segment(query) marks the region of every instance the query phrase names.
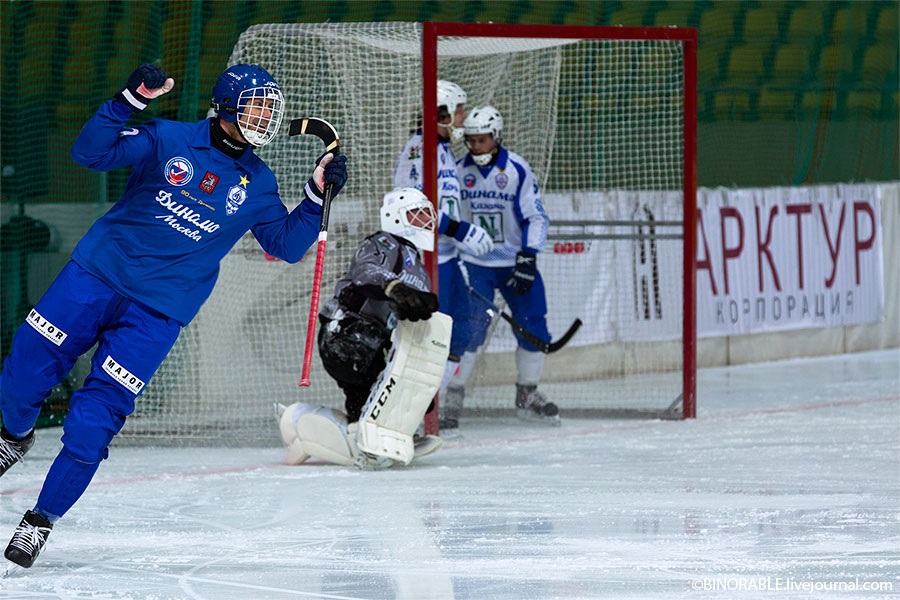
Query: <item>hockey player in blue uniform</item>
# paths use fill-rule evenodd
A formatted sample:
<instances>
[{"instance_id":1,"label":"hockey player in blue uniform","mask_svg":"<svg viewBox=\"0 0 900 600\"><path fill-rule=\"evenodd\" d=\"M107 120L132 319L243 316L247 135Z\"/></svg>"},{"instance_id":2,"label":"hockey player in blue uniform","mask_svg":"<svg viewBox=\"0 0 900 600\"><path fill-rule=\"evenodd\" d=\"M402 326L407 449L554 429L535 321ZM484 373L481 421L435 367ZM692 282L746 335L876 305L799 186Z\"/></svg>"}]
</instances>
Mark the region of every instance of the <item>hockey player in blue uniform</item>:
<instances>
[{"instance_id":1,"label":"hockey player in blue uniform","mask_svg":"<svg viewBox=\"0 0 900 600\"><path fill-rule=\"evenodd\" d=\"M63 446L49 470L33 510L27 511L5 551L5 558L27 569L35 562L55 522L69 510L87 488L101 461L108 456L108 445L134 409L135 402L172 347L182 327L187 326L212 291L221 259L249 229L267 253L292 263L299 261L318 236L324 186L331 182L336 194L346 181L346 157L322 156L305 188L305 199L289 214L280 198L274 175L250 146L261 146L274 139L285 108L277 83L264 69L254 65L236 65L223 72L214 85L211 104L218 116L192 124L156 119L136 127L125 126L133 113L143 110L151 100L173 89L174 83L159 66L144 64L134 71L123 88L90 118L72 147L72 157L78 164L100 172L131 164L133 168L122 198L95 222L76 247L69 262L47 290L17 332L0 376L0 410L4 424L0 436L0 476L22 457L34 443L34 428L43 400L71 369L77 358L98 344L85 385L73 394L63 428Z\"/></svg>"},{"instance_id":2,"label":"hockey player in blue uniform","mask_svg":"<svg viewBox=\"0 0 900 600\"><path fill-rule=\"evenodd\" d=\"M469 153L457 163L464 211L471 211L471 219L489 231L494 242L494 249L480 256L463 255L471 286L486 298L493 298L495 290L499 290L506 301L514 319L529 331L544 339L550 339L546 318L547 306L543 280L537 268L537 256L546 243L549 219L543 208L537 179L525 159L501 146L503 122L500 112L490 105L473 109L464 123L465 138ZM515 403L519 418L559 424L559 409L537 390L545 356L516 333L518 344L516 352L517 378ZM484 342L491 319L481 302L472 301L471 308L469 352L475 352ZM447 392L463 398L463 389L458 379L451 381Z\"/></svg>"},{"instance_id":3,"label":"hockey player in blue uniform","mask_svg":"<svg viewBox=\"0 0 900 600\"><path fill-rule=\"evenodd\" d=\"M438 294L441 307L454 320L448 368L455 370L468 346L468 330L469 296L459 262L459 250L467 254L478 256L493 249L493 241L482 227L461 219L459 182L456 170L456 159L450 147L451 141L457 141L463 137L462 123L466 116L463 106L467 99L467 93L455 83L438 79L437 97L438 101L438 187L440 219L438 225ZM393 183L395 187L413 187L421 191L423 187L422 174L422 158L423 136L420 130L406 144L395 165ZM439 428L444 429L457 428L460 407L453 396L443 395L439 409Z\"/></svg>"}]
</instances>

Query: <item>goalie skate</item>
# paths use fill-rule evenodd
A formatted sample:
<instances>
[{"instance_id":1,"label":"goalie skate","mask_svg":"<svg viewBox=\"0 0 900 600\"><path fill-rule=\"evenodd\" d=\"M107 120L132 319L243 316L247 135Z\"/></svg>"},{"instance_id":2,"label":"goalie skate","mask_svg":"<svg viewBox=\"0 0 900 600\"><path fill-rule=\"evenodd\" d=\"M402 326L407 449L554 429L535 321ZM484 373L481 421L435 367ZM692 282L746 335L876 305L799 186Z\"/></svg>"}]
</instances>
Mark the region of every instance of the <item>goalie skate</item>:
<instances>
[{"instance_id":1,"label":"goalie skate","mask_svg":"<svg viewBox=\"0 0 900 600\"><path fill-rule=\"evenodd\" d=\"M558 407L553 403L548 401L544 395L537 390L537 386L525 386L516 384L516 397L517 417L523 420L541 422L556 426L561 425Z\"/></svg>"}]
</instances>

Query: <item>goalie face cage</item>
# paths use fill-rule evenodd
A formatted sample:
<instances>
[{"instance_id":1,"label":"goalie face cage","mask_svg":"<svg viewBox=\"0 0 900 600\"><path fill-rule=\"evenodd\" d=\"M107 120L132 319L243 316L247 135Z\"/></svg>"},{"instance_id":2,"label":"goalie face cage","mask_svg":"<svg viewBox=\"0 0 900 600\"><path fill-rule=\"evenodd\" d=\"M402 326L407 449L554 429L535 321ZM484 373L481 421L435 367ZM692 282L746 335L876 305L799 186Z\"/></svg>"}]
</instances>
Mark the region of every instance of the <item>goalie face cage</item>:
<instances>
[{"instance_id":1,"label":"goalie face cage","mask_svg":"<svg viewBox=\"0 0 900 600\"><path fill-rule=\"evenodd\" d=\"M226 64L262 64L281 85L287 119L318 115L339 130L352 175L333 208L322 292L328 298L363 238L380 228L381 197L393 188L392 176L398 156L418 127L424 138L421 146L407 145L407 152L422 156L424 192L437 204L437 78L454 81L468 93L467 110L490 103L504 114L503 145L526 159L536 174L552 228L537 264L546 288L549 332L559 337L578 316L586 323L565 348L547 358L539 388L560 407L562 416L583 413L679 418L695 417L696 31L692 29L424 23L257 24L243 33ZM216 288L145 391L117 440L128 443L266 445L280 443L273 405L303 401L343 409L343 395L314 357L311 388L296 388L315 262L314 251L296 266L268 259L249 232L222 261ZM496 318L466 389L465 411L511 413L515 395L515 342L508 324ZM276 174L282 198L290 211L303 198L303 186L321 149L316 140L281 135L257 152ZM461 141L452 147L457 159L466 153ZM437 282L436 255L426 255Z\"/></svg>"}]
</instances>

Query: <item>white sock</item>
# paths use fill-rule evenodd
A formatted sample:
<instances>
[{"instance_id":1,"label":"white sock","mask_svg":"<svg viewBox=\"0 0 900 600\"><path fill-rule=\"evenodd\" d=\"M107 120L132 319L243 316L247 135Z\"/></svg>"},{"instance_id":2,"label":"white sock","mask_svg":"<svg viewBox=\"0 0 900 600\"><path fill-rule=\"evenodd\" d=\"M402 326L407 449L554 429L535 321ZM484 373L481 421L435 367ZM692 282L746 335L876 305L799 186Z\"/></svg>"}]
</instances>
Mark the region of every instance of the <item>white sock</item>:
<instances>
[{"instance_id":1,"label":"white sock","mask_svg":"<svg viewBox=\"0 0 900 600\"><path fill-rule=\"evenodd\" d=\"M459 370L451 379L448 386L456 388L464 387L469 376L474 368L477 356L477 353L471 352L467 352L460 358Z\"/></svg>"},{"instance_id":2,"label":"white sock","mask_svg":"<svg viewBox=\"0 0 900 600\"><path fill-rule=\"evenodd\" d=\"M541 376L545 358L545 353L529 351L521 347L517 347L515 357L517 368L517 384L525 386L535 386L539 383Z\"/></svg>"}]
</instances>

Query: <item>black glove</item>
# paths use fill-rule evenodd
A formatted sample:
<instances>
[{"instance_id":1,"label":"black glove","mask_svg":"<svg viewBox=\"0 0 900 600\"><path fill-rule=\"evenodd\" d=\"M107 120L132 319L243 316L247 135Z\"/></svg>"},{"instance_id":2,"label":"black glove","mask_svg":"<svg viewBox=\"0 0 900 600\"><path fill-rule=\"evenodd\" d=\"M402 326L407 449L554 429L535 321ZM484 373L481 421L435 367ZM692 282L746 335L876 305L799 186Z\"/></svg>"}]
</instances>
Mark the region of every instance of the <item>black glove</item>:
<instances>
[{"instance_id":1,"label":"black glove","mask_svg":"<svg viewBox=\"0 0 900 600\"><path fill-rule=\"evenodd\" d=\"M432 313L438 310L439 305L437 296L432 293L418 290L397 280L392 280L385 289L389 305L398 319L412 321L425 320L429 319Z\"/></svg>"},{"instance_id":2,"label":"black glove","mask_svg":"<svg viewBox=\"0 0 900 600\"><path fill-rule=\"evenodd\" d=\"M336 197L347 181L347 157L343 155L327 159L323 168L320 164L326 156L331 156L331 153L325 153L316 160L316 167L306 186L306 195L317 204L322 204L325 196L325 188L327 184L333 184L332 198Z\"/></svg>"},{"instance_id":3,"label":"black glove","mask_svg":"<svg viewBox=\"0 0 900 600\"><path fill-rule=\"evenodd\" d=\"M168 77L163 69L150 63L144 63L135 70L129 77L125 86L115 94L115 99L128 105L133 111L138 112L146 108L151 100L168 92L174 87L174 79Z\"/></svg>"},{"instance_id":4,"label":"black glove","mask_svg":"<svg viewBox=\"0 0 900 600\"><path fill-rule=\"evenodd\" d=\"M517 253L516 262L514 269L511 276L505 284L511 286L516 295L524 295L529 291L534 283L537 271L536 266L536 254L528 250L523 250Z\"/></svg>"}]
</instances>

